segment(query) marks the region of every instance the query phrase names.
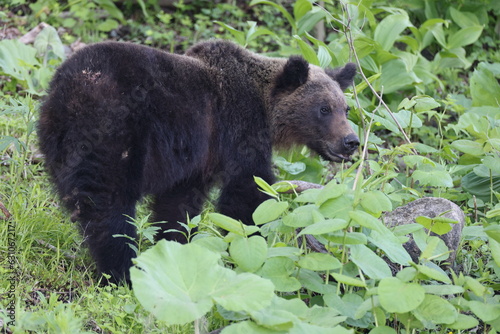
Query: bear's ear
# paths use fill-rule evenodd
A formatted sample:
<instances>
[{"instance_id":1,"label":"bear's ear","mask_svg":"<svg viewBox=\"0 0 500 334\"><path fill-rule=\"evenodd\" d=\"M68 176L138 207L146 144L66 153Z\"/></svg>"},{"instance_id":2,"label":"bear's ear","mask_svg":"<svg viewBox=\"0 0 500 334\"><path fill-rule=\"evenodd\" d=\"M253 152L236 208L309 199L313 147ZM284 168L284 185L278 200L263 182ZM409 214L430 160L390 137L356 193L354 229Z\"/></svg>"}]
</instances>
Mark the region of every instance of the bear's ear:
<instances>
[{"instance_id":1,"label":"bear's ear","mask_svg":"<svg viewBox=\"0 0 500 334\"><path fill-rule=\"evenodd\" d=\"M284 66L282 74L281 72L276 79L275 91L286 90L292 91L302 85L307 81L309 70L309 63L303 58L299 56L291 56L288 60Z\"/></svg>"},{"instance_id":2,"label":"bear's ear","mask_svg":"<svg viewBox=\"0 0 500 334\"><path fill-rule=\"evenodd\" d=\"M356 65L353 63L347 63L344 67L340 68L332 69L325 69L326 73L334 80L338 82L340 87L343 91L347 88L352 85L354 77L356 73Z\"/></svg>"}]
</instances>

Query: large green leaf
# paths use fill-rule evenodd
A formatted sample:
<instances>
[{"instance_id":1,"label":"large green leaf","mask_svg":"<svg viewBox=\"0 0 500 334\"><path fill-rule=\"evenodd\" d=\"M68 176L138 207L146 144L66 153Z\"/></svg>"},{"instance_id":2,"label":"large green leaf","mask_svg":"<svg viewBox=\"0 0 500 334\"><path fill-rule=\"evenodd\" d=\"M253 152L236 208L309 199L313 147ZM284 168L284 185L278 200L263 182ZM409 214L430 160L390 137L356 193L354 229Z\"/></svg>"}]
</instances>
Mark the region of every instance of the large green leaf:
<instances>
[{"instance_id":1,"label":"large green leaf","mask_svg":"<svg viewBox=\"0 0 500 334\"><path fill-rule=\"evenodd\" d=\"M16 40L11 40L5 39L0 41L0 68L4 73L20 80L28 80L29 78L28 68L35 66L40 66L40 64L36 58L36 54L37 50Z\"/></svg>"},{"instance_id":2,"label":"large green leaf","mask_svg":"<svg viewBox=\"0 0 500 334\"><path fill-rule=\"evenodd\" d=\"M408 27L412 26L412 25L406 13L404 14L396 14L390 15L383 19L377 26L374 33L374 40L380 44L383 50L388 51L390 50L394 43L400 36L401 33Z\"/></svg>"},{"instance_id":3,"label":"large green leaf","mask_svg":"<svg viewBox=\"0 0 500 334\"><path fill-rule=\"evenodd\" d=\"M479 176L475 172L470 172L462 178L462 188L469 193L476 196L484 201L490 201L491 195L491 188L498 193L500 190L500 176L493 176L492 178Z\"/></svg>"},{"instance_id":4,"label":"large green leaf","mask_svg":"<svg viewBox=\"0 0 500 334\"><path fill-rule=\"evenodd\" d=\"M317 271L332 270L341 268L341 262L336 258L329 254L319 253L309 253L303 257L298 261L298 265L302 268Z\"/></svg>"},{"instance_id":5,"label":"large green leaf","mask_svg":"<svg viewBox=\"0 0 500 334\"><path fill-rule=\"evenodd\" d=\"M455 307L447 301L439 296L431 295L426 295L424 301L419 305L417 309L412 312L415 317L419 320L427 327L433 328L434 324L450 324L455 322L458 318L458 313Z\"/></svg>"},{"instance_id":6,"label":"large green leaf","mask_svg":"<svg viewBox=\"0 0 500 334\"><path fill-rule=\"evenodd\" d=\"M288 202L279 202L274 199L268 199L259 205L252 215L252 217L256 225L260 225L277 219L288 207Z\"/></svg>"},{"instance_id":7,"label":"large green leaf","mask_svg":"<svg viewBox=\"0 0 500 334\"><path fill-rule=\"evenodd\" d=\"M55 55L61 59L65 59L64 47L59 37L57 32L54 27L50 26L46 26L40 33L36 38L34 42L34 46L37 50L39 54L46 55L51 50Z\"/></svg>"},{"instance_id":8,"label":"large green leaf","mask_svg":"<svg viewBox=\"0 0 500 334\"><path fill-rule=\"evenodd\" d=\"M230 243L229 251L232 258L238 266L241 269L248 272L253 272L259 269L267 258L268 249L267 244L264 238L260 236L253 236L248 238L241 237L234 240Z\"/></svg>"},{"instance_id":9,"label":"large green leaf","mask_svg":"<svg viewBox=\"0 0 500 334\"><path fill-rule=\"evenodd\" d=\"M324 234L333 232L341 230L348 226L348 222L343 219L326 219L315 223L304 228L298 235L299 236L306 234L315 235Z\"/></svg>"},{"instance_id":10,"label":"large green leaf","mask_svg":"<svg viewBox=\"0 0 500 334\"><path fill-rule=\"evenodd\" d=\"M478 25L476 26L472 26L464 28L449 37L448 42L447 48L451 50L457 48L471 44L477 41L477 40L481 35L483 27Z\"/></svg>"},{"instance_id":11,"label":"large green leaf","mask_svg":"<svg viewBox=\"0 0 500 334\"><path fill-rule=\"evenodd\" d=\"M350 258L363 272L365 274L371 278L376 279L381 279L392 276L392 273L387 263L370 249L363 245L350 245Z\"/></svg>"},{"instance_id":12,"label":"large green leaf","mask_svg":"<svg viewBox=\"0 0 500 334\"><path fill-rule=\"evenodd\" d=\"M424 301L425 295L425 289L417 283L403 283L400 279L393 277L389 277L381 280L378 288L379 300L382 307L388 312L405 313L414 310Z\"/></svg>"},{"instance_id":13,"label":"large green leaf","mask_svg":"<svg viewBox=\"0 0 500 334\"><path fill-rule=\"evenodd\" d=\"M473 106L492 106L499 107L500 85L496 79L491 71L489 71L485 63L480 63L476 69L473 73L470 80L470 89L473 102Z\"/></svg>"},{"instance_id":14,"label":"large green leaf","mask_svg":"<svg viewBox=\"0 0 500 334\"><path fill-rule=\"evenodd\" d=\"M479 156L484 155L485 151L484 153L483 145L476 141L469 140L465 139L455 140L451 145L452 147L464 153L469 154L475 156Z\"/></svg>"},{"instance_id":15,"label":"large green leaf","mask_svg":"<svg viewBox=\"0 0 500 334\"><path fill-rule=\"evenodd\" d=\"M468 12L462 12L452 7L450 7L450 15L454 22L462 28L479 25L480 23L476 15L472 13Z\"/></svg>"},{"instance_id":16,"label":"large green leaf","mask_svg":"<svg viewBox=\"0 0 500 334\"><path fill-rule=\"evenodd\" d=\"M362 194L360 201L361 206L366 210L378 216L384 211L392 211L392 204L390 200L383 192L376 190L372 191L369 191Z\"/></svg>"},{"instance_id":17,"label":"large green leaf","mask_svg":"<svg viewBox=\"0 0 500 334\"><path fill-rule=\"evenodd\" d=\"M140 255L136 260L136 266L130 269L131 279L135 295L144 308L161 320L171 325L191 322L201 317L211 309L215 301L230 311L256 311L269 305L274 295L274 287L270 281L249 273L237 274L233 271L220 265L220 255L195 244L183 245L178 243L161 240L154 246Z\"/></svg>"}]
</instances>

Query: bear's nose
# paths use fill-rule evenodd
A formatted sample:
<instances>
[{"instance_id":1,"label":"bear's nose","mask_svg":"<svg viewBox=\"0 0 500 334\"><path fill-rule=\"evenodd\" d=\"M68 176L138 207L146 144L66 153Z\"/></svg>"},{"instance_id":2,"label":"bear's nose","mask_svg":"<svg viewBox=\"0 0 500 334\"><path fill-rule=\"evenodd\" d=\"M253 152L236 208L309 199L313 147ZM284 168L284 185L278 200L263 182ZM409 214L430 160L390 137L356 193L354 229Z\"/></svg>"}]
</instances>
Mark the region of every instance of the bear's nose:
<instances>
[{"instance_id":1,"label":"bear's nose","mask_svg":"<svg viewBox=\"0 0 500 334\"><path fill-rule=\"evenodd\" d=\"M352 152L358 148L359 144L360 144L359 139L355 134L350 134L345 137L344 138L344 147L347 151Z\"/></svg>"}]
</instances>

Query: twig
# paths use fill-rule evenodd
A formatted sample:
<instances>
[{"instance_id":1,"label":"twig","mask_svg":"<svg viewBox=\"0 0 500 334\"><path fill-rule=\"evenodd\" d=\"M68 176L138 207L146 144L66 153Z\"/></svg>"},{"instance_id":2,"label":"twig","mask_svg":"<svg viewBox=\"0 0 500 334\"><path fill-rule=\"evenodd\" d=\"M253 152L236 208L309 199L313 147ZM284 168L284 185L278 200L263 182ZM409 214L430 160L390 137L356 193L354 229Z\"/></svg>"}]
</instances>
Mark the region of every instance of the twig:
<instances>
[{"instance_id":1,"label":"twig","mask_svg":"<svg viewBox=\"0 0 500 334\"><path fill-rule=\"evenodd\" d=\"M293 189L288 190L283 193L300 193L306 191L304 190L313 189L320 189L324 187L324 186L314 183L304 181L294 180L289 180L285 181L282 181L295 186Z\"/></svg>"},{"instance_id":2,"label":"twig","mask_svg":"<svg viewBox=\"0 0 500 334\"><path fill-rule=\"evenodd\" d=\"M350 26L351 18L346 4L342 4L344 12L345 12L348 18L348 24L344 25L345 29L345 36L353 55L354 55L359 72L369 88L388 112L391 117L394 121L401 132L405 140L410 144L412 143L401 125L383 99L377 92L368 80L363 71L356 51L354 47L354 40L352 36L352 31ZM413 153L416 154L418 153L412 148Z\"/></svg>"},{"instance_id":3,"label":"twig","mask_svg":"<svg viewBox=\"0 0 500 334\"><path fill-rule=\"evenodd\" d=\"M12 216L11 214L1 201L0 202L0 209L2 212L4 216L5 217L0 217L3 220L9 220Z\"/></svg>"},{"instance_id":4,"label":"twig","mask_svg":"<svg viewBox=\"0 0 500 334\"><path fill-rule=\"evenodd\" d=\"M48 248L56 252L59 252L59 249L53 245L45 241L40 239L36 239L36 240L39 244ZM72 254L70 254L66 252L62 252L63 256L70 259L75 260L76 258L76 256Z\"/></svg>"}]
</instances>

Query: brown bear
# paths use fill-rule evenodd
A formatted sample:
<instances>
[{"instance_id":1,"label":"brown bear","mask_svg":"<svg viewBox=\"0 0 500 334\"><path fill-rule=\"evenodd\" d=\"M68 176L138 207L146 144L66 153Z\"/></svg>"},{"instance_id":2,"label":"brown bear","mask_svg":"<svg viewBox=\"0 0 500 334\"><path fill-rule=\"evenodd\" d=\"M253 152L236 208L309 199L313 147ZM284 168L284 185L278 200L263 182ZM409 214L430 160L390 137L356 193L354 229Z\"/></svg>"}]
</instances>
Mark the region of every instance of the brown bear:
<instances>
[{"instance_id":1,"label":"brown bear","mask_svg":"<svg viewBox=\"0 0 500 334\"><path fill-rule=\"evenodd\" d=\"M186 243L186 235L172 231L183 231L181 222L199 213L210 187L218 183L222 189L216 210L251 225L253 211L267 197L254 185L253 176L259 176L271 184L274 179L271 166L272 147L288 147L292 145L306 145L327 160L336 161L348 160L360 142L346 120L347 104L342 92L352 83L356 70L355 65L350 63L340 69L326 70L310 65L301 57L293 56L288 59L270 58L253 53L229 41L212 40L194 45L183 55L170 54L148 47L126 43L107 42L90 45L70 57L56 72L47 98L42 105L38 128L40 147L45 156L45 164L64 205L71 213L72 220L78 222L99 271L111 275L113 281L126 280L134 253L127 238L112 236L118 234L136 237L134 226L127 222L134 216L136 203L143 195L153 195L154 221L164 221L161 237Z\"/></svg>"}]
</instances>

